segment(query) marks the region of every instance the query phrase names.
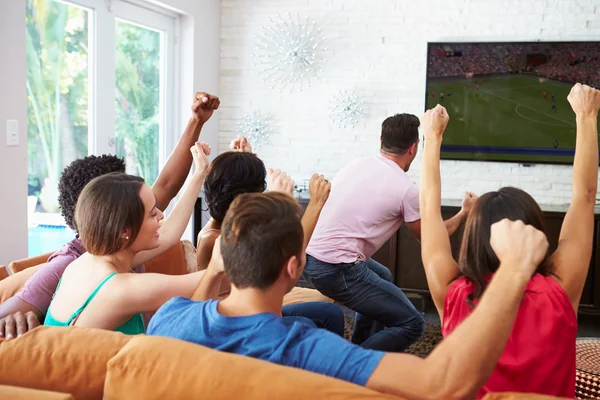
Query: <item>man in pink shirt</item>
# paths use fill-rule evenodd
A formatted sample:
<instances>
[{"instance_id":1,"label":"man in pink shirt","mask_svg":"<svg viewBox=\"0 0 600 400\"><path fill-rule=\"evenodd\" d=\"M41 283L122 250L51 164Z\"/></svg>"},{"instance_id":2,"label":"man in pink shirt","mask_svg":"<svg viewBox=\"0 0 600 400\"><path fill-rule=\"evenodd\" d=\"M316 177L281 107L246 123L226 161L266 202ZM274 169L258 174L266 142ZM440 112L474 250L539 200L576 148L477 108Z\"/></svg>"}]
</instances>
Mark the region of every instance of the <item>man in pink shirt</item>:
<instances>
[{"instance_id":1,"label":"man in pink shirt","mask_svg":"<svg viewBox=\"0 0 600 400\"><path fill-rule=\"evenodd\" d=\"M307 260L303 277L319 291L357 312L356 316L352 342L372 349L395 352L402 351L419 338L424 331L424 319L400 289L392 283L392 275L389 269L370 258L404 223L416 237L420 237L419 190L406 174L417 153L419 141L418 127L420 123L418 117L408 114L398 114L386 119L382 125L380 154L355 160L341 169L333 181L330 196L324 207L307 249ZM464 219L473 200L469 199L457 215L446 222L449 234L453 233Z\"/></svg>"},{"instance_id":2,"label":"man in pink shirt","mask_svg":"<svg viewBox=\"0 0 600 400\"><path fill-rule=\"evenodd\" d=\"M0 305L0 337L5 336L8 340L39 325L39 319L43 320L61 276L69 264L86 252L79 238L75 238L49 257L47 264L32 275L17 294ZM183 186L192 164L192 156L189 150L198 140L202 128L220 104L218 97L202 92L196 92L192 108L192 116L174 151L159 175L152 188L157 200L157 208L164 210ZM101 156L89 156L73 162L63 171L59 183L59 201L62 213L68 226L75 230L74 219L75 207L80 193L88 182L97 177L112 172L125 172L125 163L115 156L105 155ZM143 265L135 268L135 272L144 272Z\"/></svg>"}]
</instances>

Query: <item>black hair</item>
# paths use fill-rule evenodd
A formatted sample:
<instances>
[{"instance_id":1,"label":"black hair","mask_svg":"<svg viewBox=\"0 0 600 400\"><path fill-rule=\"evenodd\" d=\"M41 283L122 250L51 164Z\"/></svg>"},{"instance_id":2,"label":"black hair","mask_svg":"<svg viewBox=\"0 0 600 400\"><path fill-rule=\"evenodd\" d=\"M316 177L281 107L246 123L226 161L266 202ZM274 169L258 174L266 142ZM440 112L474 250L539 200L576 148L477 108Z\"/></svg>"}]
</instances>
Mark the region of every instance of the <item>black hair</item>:
<instances>
[{"instance_id":1,"label":"black hair","mask_svg":"<svg viewBox=\"0 0 600 400\"><path fill-rule=\"evenodd\" d=\"M59 196L58 200L61 210L63 216L67 225L71 228L76 230L74 215L78 198L85 186L95 178L111 172L125 172L125 164L124 160L113 155L104 155L98 156L92 155L74 161L63 170L58 184Z\"/></svg>"},{"instance_id":2,"label":"black hair","mask_svg":"<svg viewBox=\"0 0 600 400\"><path fill-rule=\"evenodd\" d=\"M209 172L204 183L204 194L210 215L217 221L222 222L229 207L237 196L244 193L261 193L265 191L266 187L266 169L263 162L254 153L244 152L235 152L231 151L219 155L212 163L210 167Z\"/></svg>"}]
</instances>

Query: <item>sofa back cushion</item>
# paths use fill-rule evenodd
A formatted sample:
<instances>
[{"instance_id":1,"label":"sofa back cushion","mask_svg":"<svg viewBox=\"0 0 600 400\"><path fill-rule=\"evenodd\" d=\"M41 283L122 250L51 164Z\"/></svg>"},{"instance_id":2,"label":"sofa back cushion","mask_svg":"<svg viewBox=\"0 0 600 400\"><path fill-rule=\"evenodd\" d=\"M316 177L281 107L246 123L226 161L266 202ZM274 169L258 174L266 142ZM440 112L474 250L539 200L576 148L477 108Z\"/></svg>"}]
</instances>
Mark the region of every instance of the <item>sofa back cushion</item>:
<instances>
[{"instance_id":1,"label":"sofa back cushion","mask_svg":"<svg viewBox=\"0 0 600 400\"><path fill-rule=\"evenodd\" d=\"M74 399L72 395L67 393L62 393L25 388L10 386L0 385L0 399L23 400L72 400Z\"/></svg>"},{"instance_id":2,"label":"sofa back cushion","mask_svg":"<svg viewBox=\"0 0 600 400\"><path fill-rule=\"evenodd\" d=\"M106 400L133 399L197 399L228 400L232 399L259 400L277 398L289 400L304 399L352 400L357 399L396 399L350 383L294 368L282 366L248 357L221 352L198 345L174 339L151 336L136 336L109 362L104 392Z\"/></svg>"},{"instance_id":3,"label":"sofa back cushion","mask_svg":"<svg viewBox=\"0 0 600 400\"><path fill-rule=\"evenodd\" d=\"M170 275L182 275L187 273L186 263L182 243L178 241L175 245L145 264L145 268L146 272L167 274Z\"/></svg>"},{"instance_id":4,"label":"sofa back cushion","mask_svg":"<svg viewBox=\"0 0 600 400\"><path fill-rule=\"evenodd\" d=\"M42 264L47 263L48 259L54 252L49 252L43 254L14 261L9 264L7 268L8 268L11 274L15 274L26 269Z\"/></svg>"},{"instance_id":5,"label":"sofa back cushion","mask_svg":"<svg viewBox=\"0 0 600 400\"><path fill-rule=\"evenodd\" d=\"M41 326L16 339L9 341L0 341L0 384L67 393L72 394L75 399L102 399L107 363L132 337L121 333L104 330L72 327L53 327Z\"/></svg>"}]
</instances>

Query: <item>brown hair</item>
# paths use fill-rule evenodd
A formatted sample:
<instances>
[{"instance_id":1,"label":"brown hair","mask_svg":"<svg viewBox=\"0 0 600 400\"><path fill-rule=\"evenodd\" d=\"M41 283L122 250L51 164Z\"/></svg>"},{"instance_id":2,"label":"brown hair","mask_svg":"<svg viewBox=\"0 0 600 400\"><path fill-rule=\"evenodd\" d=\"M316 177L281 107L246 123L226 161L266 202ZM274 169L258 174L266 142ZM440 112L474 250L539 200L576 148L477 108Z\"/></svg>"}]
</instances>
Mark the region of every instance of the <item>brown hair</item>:
<instances>
[{"instance_id":1,"label":"brown hair","mask_svg":"<svg viewBox=\"0 0 600 400\"><path fill-rule=\"evenodd\" d=\"M419 118L411 114L396 114L383 120L381 134L381 150L394 154L405 154L411 146L419 141L419 136L418 129L420 125L420 121Z\"/></svg>"},{"instance_id":2,"label":"brown hair","mask_svg":"<svg viewBox=\"0 0 600 400\"><path fill-rule=\"evenodd\" d=\"M144 205L139 194L144 182L143 178L122 173L109 173L94 179L85 186L78 199L75 212L75 223L82 243L87 252L94 255L106 255L113 254L131 245L137 237L144 218ZM130 229L129 239L124 243L121 235L126 229Z\"/></svg>"},{"instance_id":3,"label":"brown hair","mask_svg":"<svg viewBox=\"0 0 600 400\"><path fill-rule=\"evenodd\" d=\"M466 298L471 307L474 300L481 296L486 287L487 279L498 270L500 262L490 245L491 225L505 218L514 221L521 220L524 224L532 226L546 234L546 225L544 215L536 201L527 193L520 189L512 187L505 187L495 192L489 192L480 197L472 208L466 223L459 259L460 274L474 284L474 292ZM546 276L551 274L553 268L549 262L549 250L543 261L537 268L536 272Z\"/></svg>"},{"instance_id":4,"label":"brown hair","mask_svg":"<svg viewBox=\"0 0 600 400\"><path fill-rule=\"evenodd\" d=\"M303 248L303 231L301 223L301 208L295 199L286 194L277 192L267 193L249 193L239 195L232 203L227 212L221 228L221 248L226 274L231 283L240 289L251 287L261 289L265 289L272 285L278 278L287 260L294 255L300 258Z\"/></svg>"}]
</instances>

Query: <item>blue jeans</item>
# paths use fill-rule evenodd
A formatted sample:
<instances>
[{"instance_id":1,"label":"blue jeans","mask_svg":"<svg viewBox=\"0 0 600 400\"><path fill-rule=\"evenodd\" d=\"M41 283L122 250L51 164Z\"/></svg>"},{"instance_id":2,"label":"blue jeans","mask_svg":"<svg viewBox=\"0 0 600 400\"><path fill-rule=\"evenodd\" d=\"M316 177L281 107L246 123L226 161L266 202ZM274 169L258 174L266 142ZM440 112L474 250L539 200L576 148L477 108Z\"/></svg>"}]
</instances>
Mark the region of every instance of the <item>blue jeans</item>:
<instances>
[{"instance_id":1,"label":"blue jeans","mask_svg":"<svg viewBox=\"0 0 600 400\"><path fill-rule=\"evenodd\" d=\"M371 259L363 262L334 264L322 262L307 254L307 260L303 277L318 290L325 295L348 307L356 312L356 317L352 339L353 343L361 345L365 348L391 352L401 352L421 337L424 331L425 322L423 316L412 304L400 289L392 283L392 274L386 267Z\"/></svg>"},{"instance_id":2,"label":"blue jeans","mask_svg":"<svg viewBox=\"0 0 600 400\"><path fill-rule=\"evenodd\" d=\"M332 303L326 302L307 302L283 306L282 312L283 320L286 325L290 325L297 321L312 327L323 328L343 337L344 333L344 314L340 307Z\"/></svg>"}]
</instances>

